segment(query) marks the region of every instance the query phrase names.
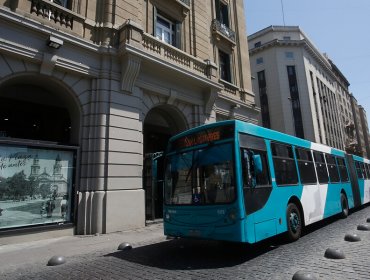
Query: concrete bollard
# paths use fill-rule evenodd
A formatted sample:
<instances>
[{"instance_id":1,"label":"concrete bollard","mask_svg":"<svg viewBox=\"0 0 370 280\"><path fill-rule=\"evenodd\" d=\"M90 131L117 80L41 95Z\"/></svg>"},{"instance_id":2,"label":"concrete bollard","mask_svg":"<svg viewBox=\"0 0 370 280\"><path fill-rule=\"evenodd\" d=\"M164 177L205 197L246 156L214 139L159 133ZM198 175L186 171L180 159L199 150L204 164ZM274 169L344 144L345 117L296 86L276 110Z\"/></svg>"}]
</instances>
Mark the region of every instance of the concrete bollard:
<instances>
[{"instance_id":1,"label":"concrete bollard","mask_svg":"<svg viewBox=\"0 0 370 280\"><path fill-rule=\"evenodd\" d=\"M125 242L121 243L118 247L117 250L128 251L126 250L131 250L132 248L132 247L129 243Z\"/></svg>"},{"instance_id":2,"label":"concrete bollard","mask_svg":"<svg viewBox=\"0 0 370 280\"><path fill-rule=\"evenodd\" d=\"M328 248L325 252L324 257L331 259L344 259L345 257L344 253L341 250L337 249Z\"/></svg>"},{"instance_id":3,"label":"concrete bollard","mask_svg":"<svg viewBox=\"0 0 370 280\"><path fill-rule=\"evenodd\" d=\"M352 242L356 242L361 241L361 238L356 234L346 234L344 238L345 241Z\"/></svg>"},{"instance_id":4,"label":"concrete bollard","mask_svg":"<svg viewBox=\"0 0 370 280\"><path fill-rule=\"evenodd\" d=\"M297 271L293 276L292 280L317 280L316 276L309 272L303 271Z\"/></svg>"},{"instance_id":5,"label":"concrete bollard","mask_svg":"<svg viewBox=\"0 0 370 280\"><path fill-rule=\"evenodd\" d=\"M54 257L50 258L47 264L49 266L54 266L64 264L66 261L65 257L61 256L52 256Z\"/></svg>"},{"instance_id":6,"label":"concrete bollard","mask_svg":"<svg viewBox=\"0 0 370 280\"><path fill-rule=\"evenodd\" d=\"M370 225L368 225L362 224L364 225L359 225L357 226L357 230L364 231L370 231Z\"/></svg>"}]
</instances>

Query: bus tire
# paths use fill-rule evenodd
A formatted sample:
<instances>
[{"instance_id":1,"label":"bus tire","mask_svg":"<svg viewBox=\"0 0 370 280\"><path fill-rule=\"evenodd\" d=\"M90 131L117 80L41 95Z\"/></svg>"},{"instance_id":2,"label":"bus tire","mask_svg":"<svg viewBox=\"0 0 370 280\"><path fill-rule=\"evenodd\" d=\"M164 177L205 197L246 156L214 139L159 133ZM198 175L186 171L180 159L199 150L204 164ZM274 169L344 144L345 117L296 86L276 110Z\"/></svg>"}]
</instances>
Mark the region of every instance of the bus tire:
<instances>
[{"instance_id":1,"label":"bus tire","mask_svg":"<svg viewBox=\"0 0 370 280\"><path fill-rule=\"evenodd\" d=\"M297 240L300 238L302 231L302 216L296 204L292 203L289 203L286 210L287 227L288 229L287 233L287 237L288 241L292 242Z\"/></svg>"},{"instance_id":2,"label":"bus tire","mask_svg":"<svg viewBox=\"0 0 370 280\"><path fill-rule=\"evenodd\" d=\"M346 195L343 193L341 193L340 201L341 203L341 218L343 218L343 219L348 217L349 213L349 209L348 202Z\"/></svg>"}]
</instances>

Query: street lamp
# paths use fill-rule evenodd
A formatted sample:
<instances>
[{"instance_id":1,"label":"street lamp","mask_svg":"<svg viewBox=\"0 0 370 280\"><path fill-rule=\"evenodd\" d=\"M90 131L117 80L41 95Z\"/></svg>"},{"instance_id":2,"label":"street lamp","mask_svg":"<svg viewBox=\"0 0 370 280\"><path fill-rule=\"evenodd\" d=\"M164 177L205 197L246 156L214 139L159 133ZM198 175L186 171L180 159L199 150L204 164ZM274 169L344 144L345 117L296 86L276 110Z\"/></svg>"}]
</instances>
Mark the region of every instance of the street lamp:
<instances>
[{"instance_id":1,"label":"street lamp","mask_svg":"<svg viewBox=\"0 0 370 280\"><path fill-rule=\"evenodd\" d=\"M52 35L50 35L48 39L47 44L48 46L55 49L59 49L63 44L63 40L59 39Z\"/></svg>"}]
</instances>

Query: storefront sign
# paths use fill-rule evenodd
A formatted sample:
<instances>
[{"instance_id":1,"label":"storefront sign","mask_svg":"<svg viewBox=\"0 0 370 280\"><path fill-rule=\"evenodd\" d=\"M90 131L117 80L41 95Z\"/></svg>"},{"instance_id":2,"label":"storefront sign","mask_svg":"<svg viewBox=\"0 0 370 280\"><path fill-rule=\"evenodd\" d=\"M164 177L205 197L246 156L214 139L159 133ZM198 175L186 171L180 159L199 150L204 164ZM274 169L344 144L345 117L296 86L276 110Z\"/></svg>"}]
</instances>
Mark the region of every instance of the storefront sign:
<instances>
[{"instance_id":1,"label":"storefront sign","mask_svg":"<svg viewBox=\"0 0 370 280\"><path fill-rule=\"evenodd\" d=\"M0 145L0 229L40 224L67 222L71 221L71 204L74 151L15 146L11 145Z\"/></svg>"}]
</instances>

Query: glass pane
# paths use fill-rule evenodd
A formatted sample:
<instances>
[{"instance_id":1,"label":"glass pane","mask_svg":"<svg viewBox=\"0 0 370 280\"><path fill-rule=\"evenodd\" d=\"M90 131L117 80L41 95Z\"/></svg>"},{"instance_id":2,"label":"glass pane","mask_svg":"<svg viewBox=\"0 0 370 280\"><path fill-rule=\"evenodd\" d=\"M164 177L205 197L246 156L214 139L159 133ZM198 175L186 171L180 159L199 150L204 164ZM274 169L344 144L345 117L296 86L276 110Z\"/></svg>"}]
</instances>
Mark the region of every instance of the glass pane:
<instances>
[{"instance_id":1,"label":"glass pane","mask_svg":"<svg viewBox=\"0 0 370 280\"><path fill-rule=\"evenodd\" d=\"M171 44L171 35L168 31L164 31L163 36L163 41L165 41L167 43Z\"/></svg>"},{"instance_id":2,"label":"glass pane","mask_svg":"<svg viewBox=\"0 0 370 280\"><path fill-rule=\"evenodd\" d=\"M72 188L72 181L74 165L73 161L74 151L56 150L18 146L12 146L0 145L0 208L2 209L0 219L0 229L5 228L17 227L30 225L56 223L62 223L71 221L73 211L72 206L73 195Z\"/></svg>"},{"instance_id":3,"label":"glass pane","mask_svg":"<svg viewBox=\"0 0 370 280\"><path fill-rule=\"evenodd\" d=\"M329 172L330 180L331 183L335 183L340 182L340 179L338 171L337 166L333 164L328 164L328 168Z\"/></svg>"},{"instance_id":4,"label":"glass pane","mask_svg":"<svg viewBox=\"0 0 370 280\"><path fill-rule=\"evenodd\" d=\"M156 28L156 38L160 40L162 40L162 30L158 25Z\"/></svg>"},{"instance_id":5,"label":"glass pane","mask_svg":"<svg viewBox=\"0 0 370 280\"><path fill-rule=\"evenodd\" d=\"M274 158L274 166L275 172L276 182L278 185L282 185L297 184L298 182L298 178L296 170L295 161L290 159L282 159Z\"/></svg>"},{"instance_id":6,"label":"glass pane","mask_svg":"<svg viewBox=\"0 0 370 280\"><path fill-rule=\"evenodd\" d=\"M233 161L233 153L231 144L224 144L208 147L204 149L191 151L184 153L173 155L167 158L167 162L165 180L165 200L167 204L195 204L199 205L203 204L230 203L235 199L235 185Z\"/></svg>"},{"instance_id":7,"label":"glass pane","mask_svg":"<svg viewBox=\"0 0 370 280\"><path fill-rule=\"evenodd\" d=\"M314 165L312 159L312 155L310 150L300 149L296 148L296 153L298 162L298 166L300 174L301 183L303 184L307 184L316 183L316 177Z\"/></svg>"},{"instance_id":8,"label":"glass pane","mask_svg":"<svg viewBox=\"0 0 370 280\"><path fill-rule=\"evenodd\" d=\"M170 22L161 17L158 16L157 19L157 24L161 25L166 28L169 29L171 28L171 26Z\"/></svg>"},{"instance_id":9,"label":"glass pane","mask_svg":"<svg viewBox=\"0 0 370 280\"><path fill-rule=\"evenodd\" d=\"M328 183L329 179L328 173L327 171L326 164L324 163L316 163L316 169L318 177L319 183Z\"/></svg>"}]
</instances>

